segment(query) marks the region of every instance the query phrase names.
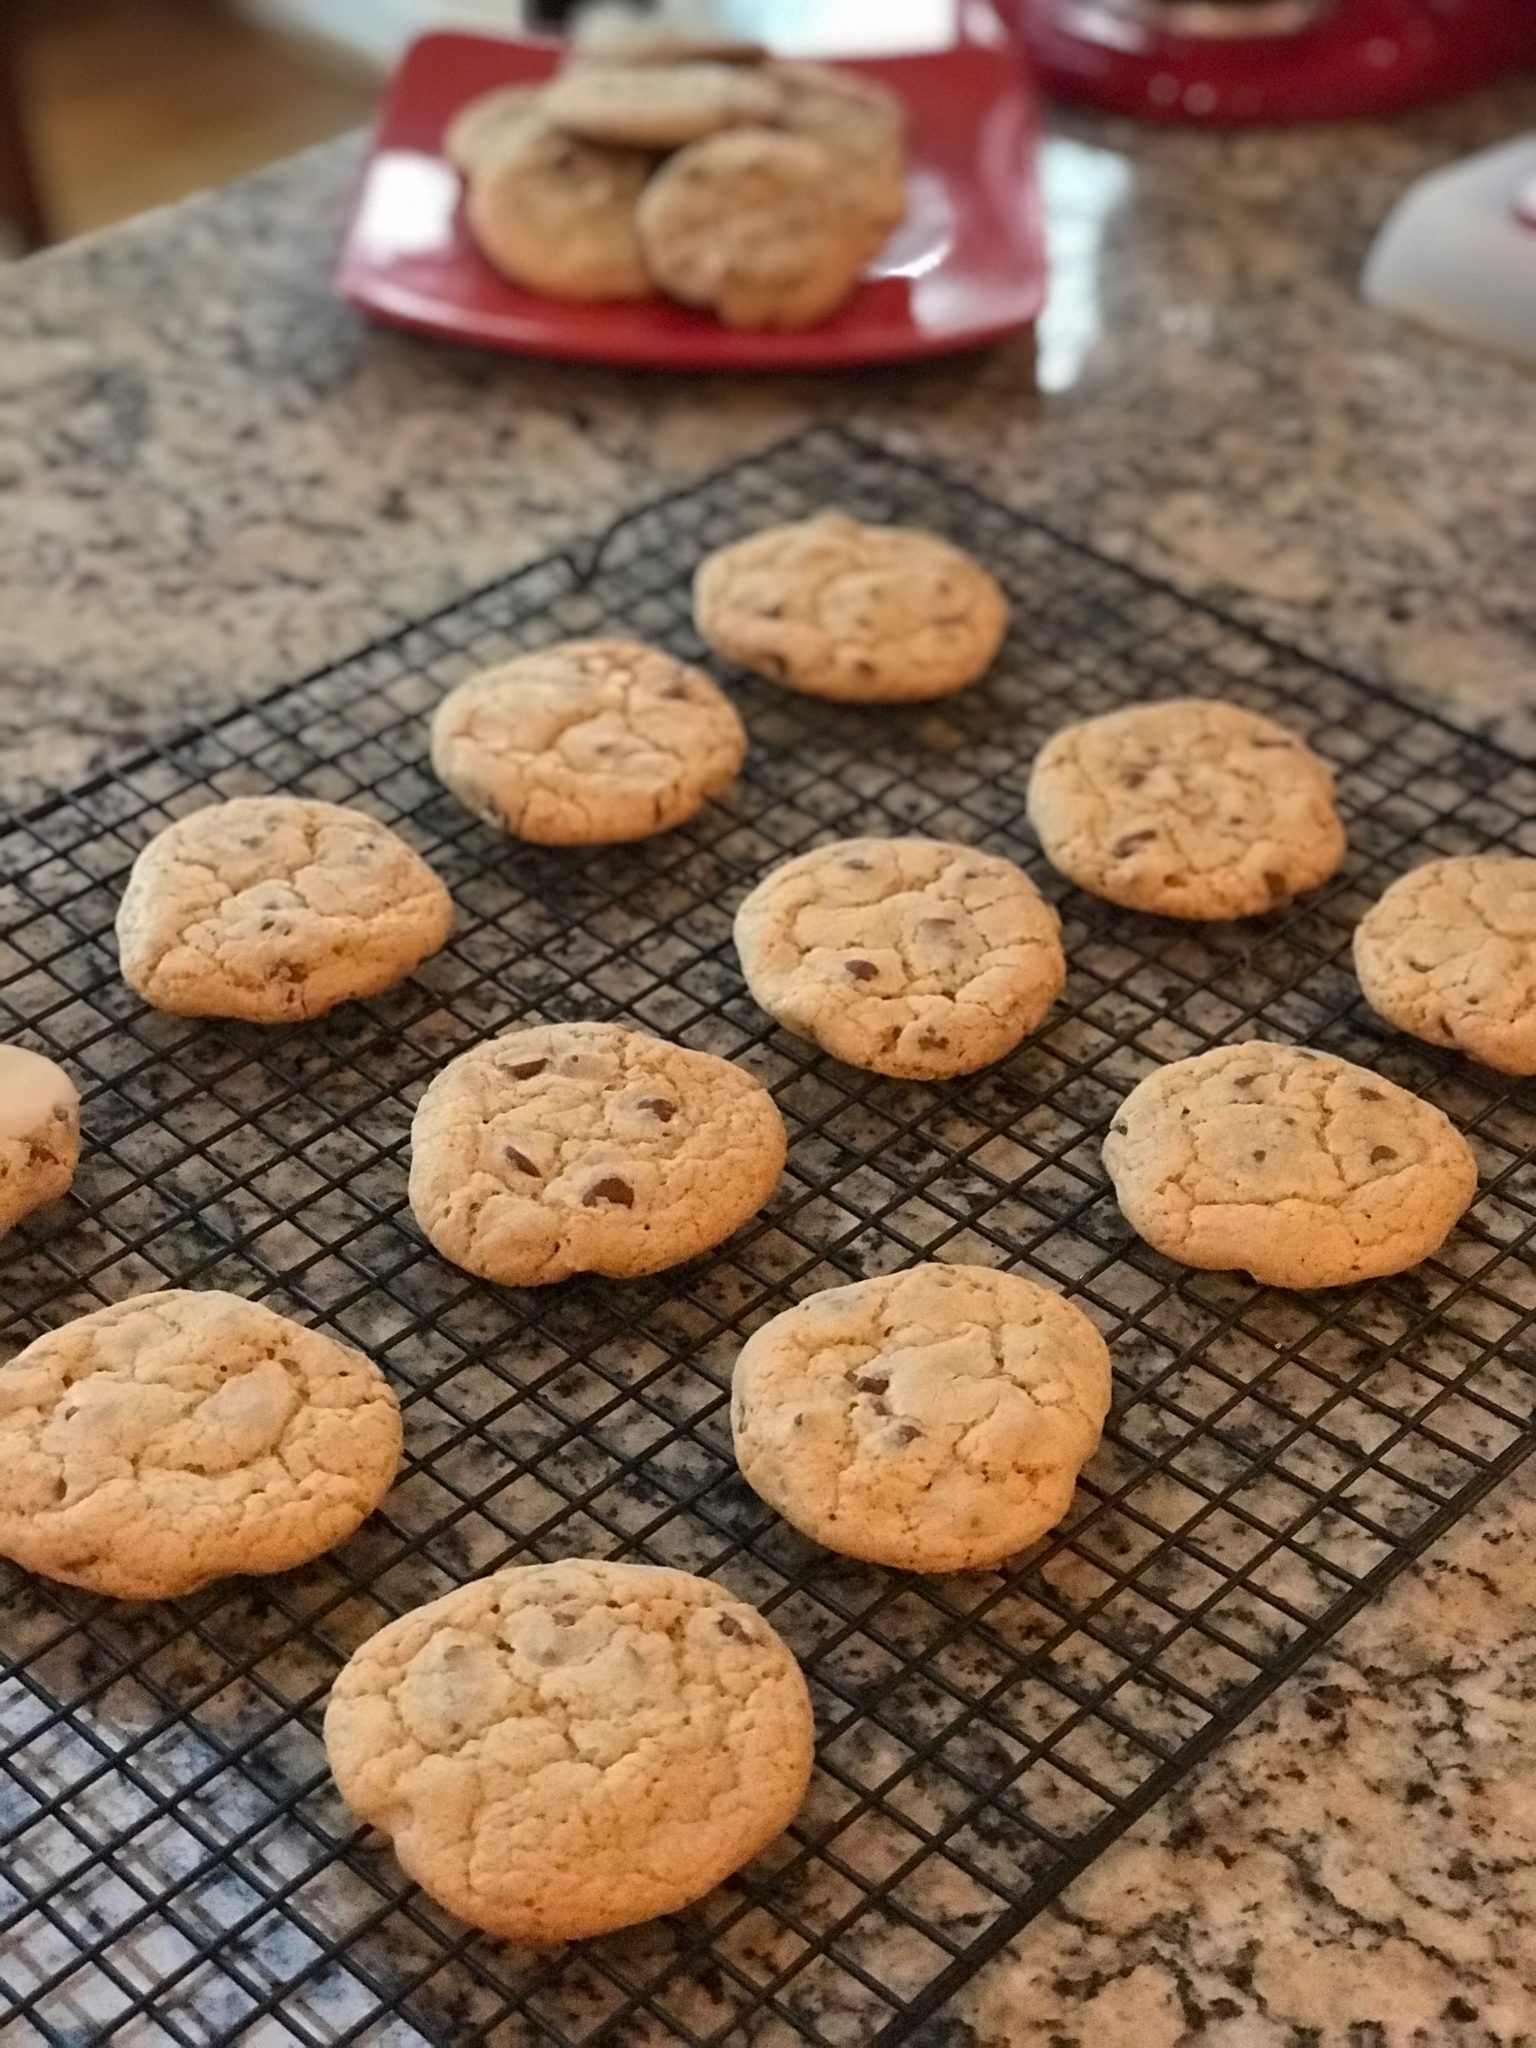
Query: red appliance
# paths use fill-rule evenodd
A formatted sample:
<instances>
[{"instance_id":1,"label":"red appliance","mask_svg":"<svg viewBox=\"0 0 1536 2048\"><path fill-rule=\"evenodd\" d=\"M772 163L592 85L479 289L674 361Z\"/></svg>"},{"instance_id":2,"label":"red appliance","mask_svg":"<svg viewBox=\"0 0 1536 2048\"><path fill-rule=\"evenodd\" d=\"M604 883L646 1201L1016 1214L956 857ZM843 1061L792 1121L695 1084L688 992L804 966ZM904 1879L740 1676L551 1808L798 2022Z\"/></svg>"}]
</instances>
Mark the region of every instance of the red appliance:
<instances>
[{"instance_id":1,"label":"red appliance","mask_svg":"<svg viewBox=\"0 0 1536 2048\"><path fill-rule=\"evenodd\" d=\"M1220 126L1348 118L1382 114L1459 93L1536 60L1536 0L1012 0L1043 83L1061 97L1148 119Z\"/></svg>"}]
</instances>

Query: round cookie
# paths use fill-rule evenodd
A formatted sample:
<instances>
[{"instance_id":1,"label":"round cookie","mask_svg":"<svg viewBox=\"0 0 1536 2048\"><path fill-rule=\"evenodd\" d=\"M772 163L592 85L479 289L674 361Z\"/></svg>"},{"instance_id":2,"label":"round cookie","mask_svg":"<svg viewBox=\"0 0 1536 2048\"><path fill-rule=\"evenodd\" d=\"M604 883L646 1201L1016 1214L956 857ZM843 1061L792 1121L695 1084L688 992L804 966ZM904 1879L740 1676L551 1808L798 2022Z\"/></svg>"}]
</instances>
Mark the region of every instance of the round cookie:
<instances>
[{"instance_id":1,"label":"round cookie","mask_svg":"<svg viewBox=\"0 0 1536 2048\"><path fill-rule=\"evenodd\" d=\"M731 128L679 151L652 178L638 203L637 224L647 267L656 285L683 303L711 310L729 326L748 330L803 329L824 320L851 295L870 250L866 225L840 194L837 158L815 141L765 128Z\"/></svg>"},{"instance_id":2,"label":"round cookie","mask_svg":"<svg viewBox=\"0 0 1536 2048\"><path fill-rule=\"evenodd\" d=\"M60 1198L72 1184L80 1150L79 1096L69 1076L53 1061L18 1045L0 1045L0 1235L7 1231L24 1216Z\"/></svg>"},{"instance_id":3,"label":"round cookie","mask_svg":"<svg viewBox=\"0 0 1536 2048\"><path fill-rule=\"evenodd\" d=\"M1355 968L1368 1002L1391 1025L1436 1045L1454 1047L1498 1071L1516 1076L1536 1075L1536 859L1495 855L1440 859L1415 869L1394 883L1358 925L1354 940Z\"/></svg>"},{"instance_id":4,"label":"round cookie","mask_svg":"<svg viewBox=\"0 0 1536 2048\"><path fill-rule=\"evenodd\" d=\"M663 151L679 148L730 127L772 121L779 106L779 94L765 71L755 66L704 59L671 63L579 62L564 70L546 89L550 120L570 133L595 142Z\"/></svg>"},{"instance_id":5,"label":"round cookie","mask_svg":"<svg viewBox=\"0 0 1536 2048\"><path fill-rule=\"evenodd\" d=\"M905 215L905 113L899 98L879 83L856 73L813 64L778 62L769 65L769 74L778 89L780 102L773 124L822 144L837 159L839 188L845 203L858 213L866 228L866 255L876 254Z\"/></svg>"},{"instance_id":6,"label":"round cookie","mask_svg":"<svg viewBox=\"0 0 1536 2048\"><path fill-rule=\"evenodd\" d=\"M624 1279L649 1274L686 1261L723 1241L762 1207L783 1173L787 1144L783 1121L768 1091L742 1068L611 1023L573 1023L518 1029L457 1057L430 1084L413 1119L410 1203L425 1234L442 1255L480 1277L509 1285L543 1285L586 1271Z\"/></svg>"},{"instance_id":7,"label":"round cookie","mask_svg":"<svg viewBox=\"0 0 1536 2048\"><path fill-rule=\"evenodd\" d=\"M689 1906L773 1842L796 1815L810 1779L814 1731L806 1683L791 1652L760 1613L719 1586L673 1569L577 1559L509 1568L466 1585L386 1626L355 1653L335 1681L323 1724L327 1754L340 1794L359 1819L391 1836L398 1861L434 1900L466 1922L503 1938L545 1945L604 1933Z\"/></svg>"},{"instance_id":8,"label":"round cookie","mask_svg":"<svg viewBox=\"0 0 1536 2048\"><path fill-rule=\"evenodd\" d=\"M1107 1345L1089 1318L1060 1295L1019 1276L982 1267L927 1264L814 1295L756 1331L739 1356L732 1380L732 1426L737 1460L747 1483L803 1534L841 1554L906 1570L943 1572L994 1566L1037 1540L1066 1515L1080 1470L1097 1448L1111 1395Z\"/></svg>"},{"instance_id":9,"label":"round cookie","mask_svg":"<svg viewBox=\"0 0 1536 2048\"><path fill-rule=\"evenodd\" d=\"M232 1017L267 1024L315 1018L341 1002L375 994L402 980L447 941L455 914L448 892L420 856L387 826L357 809L287 796L235 798L189 814L164 829L142 849L134 863L115 923L123 978L153 1007L179 1014Z\"/></svg>"},{"instance_id":10,"label":"round cookie","mask_svg":"<svg viewBox=\"0 0 1536 2048\"><path fill-rule=\"evenodd\" d=\"M996 658L1008 628L1008 603L994 579L968 555L935 536L913 529L864 525L842 514L825 513L807 520L762 531L708 556L695 574L694 609L699 633L718 654L805 694L856 703L926 700L952 694L978 679Z\"/></svg>"},{"instance_id":11,"label":"round cookie","mask_svg":"<svg viewBox=\"0 0 1536 2048\"><path fill-rule=\"evenodd\" d=\"M441 154L467 180L488 164L505 143L532 129L547 125L542 86L514 85L478 96L464 105L445 127Z\"/></svg>"},{"instance_id":12,"label":"round cookie","mask_svg":"<svg viewBox=\"0 0 1536 2048\"><path fill-rule=\"evenodd\" d=\"M217 1291L170 1290L115 1303L38 1338L0 1371L0 1553L47 1577L122 1599L172 1599L220 1577L283 1571L313 1559L349 1537L392 1485L402 1451L397 1397L372 1361L339 1342L240 1297Z\"/></svg>"},{"instance_id":13,"label":"round cookie","mask_svg":"<svg viewBox=\"0 0 1536 2048\"><path fill-rule=\"evenodd\" d=\"M431 758L436 773L465 806L494 828L546 845L607 844L650 836L680 825L734 780L745 757L748 739L730 700L704 675L655 649L620 640L568 641L509 661L461 684L442 701L432 721Z\"/></svg>"},{"instance_id":14,"label":"round cookie","mask_svg":"<svg viewBox=\"0 0 1536 2048\"><path fill-rule=\"evenodd\" d=\"M975 1070L1004 1056L1038 1025L1066 984L1058 918L1025 874L1009 861L948 842L915 839L849 839L817 848L770 872L740 905L734 935L753 999L776 1021L854 1066L897 1078L934 1080Z\"/></svg>"},{"instance_id":15,"label":"round cookie","mask_svg":"<svg viewBox=\"0 0 1536 2048\"><path fill-rule=\"evenodd\" d=\"M1224 920L1274 911L1333 875L1346 853L1346 835L1334 805L1332 772L1300 739L1269 719L1222 701L1180 699L1129 708L1068 727L1051 738L1035 761L1028 788L1028 814L1047 856L1058 870L1088 892L1123 907L1190 920Z\"/></svg>"},{"instance_id":16,"label":"round cookie","mask_svg":"<svg viewBox=\"0 0 1536 2048\"><path fill-rule=\"evenodd\" d=\"M1264 1041L1220 1048L1161 1068L1139 1084L1123 1103L1104 1142L1103 1158L1127 1221L1153 1247L1191 1267L1245 1270L1263 1285L1301 1289L1331 1287L1405 1271L1438 1250L1476 1194L1477 1166L1469 1144L1437 1108L1366 1069L1329 1055Z\"/></svg>"},{"instance_id":17,"label":"round cookie","mask_svg":"<svg viewBox=\"0 0 1536 2048\"><path fill-rule=\"evenodd\" d=\"M540 119L502 137L487 157L475 165L465 201L465 220L486 260L513 282L549 296L580 300L639 299L651 296L653 288L637 236L636 207L656 159L646 152L604 146L564 132Z\"/></svg>"}]
</instances>

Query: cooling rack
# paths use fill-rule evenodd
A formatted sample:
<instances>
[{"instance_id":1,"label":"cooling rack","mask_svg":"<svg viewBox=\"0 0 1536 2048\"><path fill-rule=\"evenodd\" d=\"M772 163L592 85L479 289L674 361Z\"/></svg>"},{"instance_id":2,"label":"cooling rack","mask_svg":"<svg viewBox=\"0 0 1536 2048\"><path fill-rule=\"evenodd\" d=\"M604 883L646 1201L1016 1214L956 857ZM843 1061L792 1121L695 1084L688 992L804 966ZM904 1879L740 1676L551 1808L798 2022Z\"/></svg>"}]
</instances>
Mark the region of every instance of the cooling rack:
<instances>
[{"instance_id":1,"label":"cooling rack","mask_svg":"<svg viewBox=\"0 0 1536 2048\"><path fill-rule=\"evenodd\" d=\"M1536 845L1536 773L1483 741L1309 660L962 487L838 432L819 431L628 518L590 548L541 563L235 716L137 757L35 812L0 837L0 1029L63 1059L84 1086L88 1148L74 1196L0 1243L0 1352L91 1307L164 1284L219 1286L261 1298L370 1351L403 1392L409 1459L384 1509L345 1547L302 1572L124 1608L0 1568L0 2019L7 2044L269 2043L527 2047L908 2042L974 1970L1532 1446L1536 1092L1387 1032L1362 1006L1347 961L1352 923L1394 875L1436 853ZM438 1913L339 1804L324 1769L318 1718L338 1664L386 1619L502 1562L576 1553L653 1560L717 1576L768 1612L804 1661L819 1712L819 1766L803 1816L781 1846L688 1915L542 1956L481 1937ZM496 839L448 800L426 768L426 719L444 691L480 664L569 635L621 630L698 659L687 586L702 550L827 503L943 531L980 553L1011 592L1016 624L993 676L953 701L874 713L816 703L727 672L753 737L743 780L687 828L639 846L555 854ZM1067 1290L1105 1330L1117 1363L1116 1412L1066 1526L1008 1571L935 1579L892 1574L822 1554L774 1518L734 1475L726 1410L730 1364L747 1332L809 1291L927 1257L1005 1264ZM529 1014L619 1017L746 1064L772 1087L793 1134L787 1177L762 1218L713 1255L650 1281L511 1292L475 1282L426 1250L404 1204L411 1105L446 1057ZM1441 1254L1411 1274L1334 1294L1289 1295L1175 1267L1130 1236L1108 1192L1097 1144L1119 1098L1154 1065L1245 1034L1308 1042L1365 1062L1439 1103L1471 1137L1483 1170L1479 1201ZM1018 858L1062 908L1071 974L1066 997L1037 1036L997 1068L935 1088L851 1071L772 1027L747 998L729 939L732 908L763 868L829 835L920 831ZM219 796L270 789L358 804L398 826L449 881L461 913L452 945L390 994L283 1032L151 1014L116 978L110 920L133 853L169 819ZM1352 844L1344 872L1304 905L1238 926L1183 926L1121 912L1069 890L1044 868L1024 822L1025 773L1039 741L1070 717L1185 692L1223 696L1284 718L1335 764Z\"/></svg>"}]
</instances>

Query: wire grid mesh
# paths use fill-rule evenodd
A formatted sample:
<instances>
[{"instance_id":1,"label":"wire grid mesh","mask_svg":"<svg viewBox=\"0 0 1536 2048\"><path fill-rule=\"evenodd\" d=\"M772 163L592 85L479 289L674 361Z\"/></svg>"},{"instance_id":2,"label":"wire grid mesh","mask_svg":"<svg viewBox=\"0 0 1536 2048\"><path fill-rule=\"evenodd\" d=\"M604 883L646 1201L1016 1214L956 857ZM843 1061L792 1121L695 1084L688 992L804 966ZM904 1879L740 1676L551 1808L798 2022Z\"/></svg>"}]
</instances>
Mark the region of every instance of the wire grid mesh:
<instances>
[{"instance_id":1,"label":"wire grid mesh","mask_svg":"<svg viewBox=\"0 0 1536 2048\"><path fill-rule=\"evenodd\" d=\"M1352 922L1393 875L1434 853L1536 845L1536 774L1493 748L1269 642L923 469L822 431L621 523L588 561L557 559L48 806L4 837L0 1029L64 1058L85 1087L89 1145L74 1197L0 1247L4 1354L69 1316L163 1283L231 1287L330 1328L380 1360L405 1397L408 1462L384 1509L345 1547L303 1572L125 1608L0 1569L0 2008L7 2042L644 2044L904 2041L961 1981L1368 1596L1529 1449L1536 1298L1536 1093L1389 1033L1364 1011L1347 965ZM804 1660L819 1711L819 1768L801 1822L778 1849L686 1916L543 1957L482 1938L441 1915L347 1817L328 1782L316 1728L337 1665L385 1620L503 1561L577 1553L636 1557L717 1575L768 1612ZM731 676L754 740L742 782L688 828L637 847L553 854L495 839L452 804L425 766L424 721L443 691L480 663L567 635L622 629L697 658L687 580L704 548L828 502L945 531L978 551L1011 591L1017 624L991 680L942 705L860 713ZM730 1363L746 1333L808 1291L932 1256L1015 1266L1067 1290L1106 1331L1117 1362L1116 1412L1066 1526L1010 1571L921 1580L829 1557L776 1521L734 1475L726 1414ZM477 1283L425 1251L403 1202L410 1107L443 1059L527 1014L618 1016L744 1062L771 1085L792 1129L789 1174L763 1216L714 1255L650 1281L512 1292ZM1441 1104L1474 1141L1484 1175L1478 1204L1441 1254L1411 1274L1345 1292L1293 1296L1175 1267L1130 1237L1105 1187L1097 1140L1122 1094L1157 1063L1248 1034L1306 1041L1363 1060ZM1071 975L1067 997L1035 1039L993 1070L934 1089L858 1074L771 1027L746 996L729 938L733 904L766 866L826 836L913 830L973 842L1021 860L1062 907ZM149 1013L117 979L109 925L131 856L165 822L217 796L276 788L358 804L397 824L451 883L461 915L452 945L400 989L289 1032ZM1182 926L1120 912L1068 890L1042 866L1023 821L1024 775L1039 740L1070 717L1182 692L1223 696L1283 716L1336 764L1352 847L1343 875L1299 908L1240 926Z\"/></svg>"}]
</instances>

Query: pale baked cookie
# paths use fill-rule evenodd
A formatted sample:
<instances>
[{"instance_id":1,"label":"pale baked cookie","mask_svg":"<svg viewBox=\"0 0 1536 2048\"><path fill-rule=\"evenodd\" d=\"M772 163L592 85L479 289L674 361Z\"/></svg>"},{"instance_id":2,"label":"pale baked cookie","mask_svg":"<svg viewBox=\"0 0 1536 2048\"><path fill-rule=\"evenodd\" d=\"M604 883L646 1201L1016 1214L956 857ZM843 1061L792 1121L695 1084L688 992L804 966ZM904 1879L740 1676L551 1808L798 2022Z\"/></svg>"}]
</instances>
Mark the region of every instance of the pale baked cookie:
<instances>
[{"instance_id":1,"label":"pale baked cookie","mask_svg":"<svg viewBox=\"0 0 1536 2048\"><path fill-rule=\"evenodd\" d=\"M1330 1287L1404 1271L1437 1251L1476 1194L1477 1168L1470 1146L1438 1108L1364 1068L1328 1055L1264 1041L1225 1047L1160 1068L1137 1086L1123 1104L1104 1142L1103 1158L1127 1221L1155 1249L1196 1268L1245 1270L1262 1284L1299 1289Z\"/></svg>"},{"instance_id":2,"label":"pale baked cookie","mask_svg":"<svg viewBox=\"0 0 1536 2048\"><path fill-rule=\"evenodd\" d=\"M695 574L694 609L699 633L718 654L808 695L859 703L923 700L948 695L975 681L992 664L1008 629L1008 603L994 579L972 558L934 535L912 529L864 525L840 513L829 513L760 532L708 555Z\"/></svg>"},{"instance_id":3,"label":"pale baked cookie","mask_svg":"<svg viewBox=\"0 0 1536 2048\"><path fill-rule=\"evenodd\" d=\"M772 1018L850 1064L902 1079L937 1079L975 1070L1000 1058L1036 1028L1065 985L1058 917L1024 873L1009 861L956 844L922 839L853 839L818 847L770 872L744 900L735 920L735 938L751 995Z\"/></svg>"},{"instance_id":4,"label":"pale baked cookie","mask_svg":"<svg viewBox=\"0 0 1536 2048\"><path fill-rule=\"evenodd\" d=\"M778 1182L787 1153L784 1123L768 1091L739 1066L614 1024L574 1023L518 1029L460 1055L439 1073L421 1100L413 1124L409 1195L417 1220L439 1253L483 1278L509 1285L541 1285L587 1271L624 1279L652 1273L690 1259L724 1240L759 1210Z\"/></svg>"},{"instance_id":5,"label":"pale baked cookie","mask_svg":"<svg viewBox=\"0 0 1536 2048\"><path fill-rule=\"evenodd\" d=\"M643 151L603 146L537 120L502 138L470 178L464 215L473 237L488 261L512 281L545 295L580 300L637 299L651 296L653 289L640 246L636 222L636 205L655 164L655 157Z\"/></svg>"},{"instance_id":6,"label":"pale baked cookie","mask_svg":"<svg viewBox=\"0 0 1536 2048\"><path fill-rule=\"evenodd\" d=\"M442 146L443 157L467 179L482 169L506 143L532 129L547 125L543 87L535 85L512 85L477 97L462 107L445 128Z\"/></svg>"},{"instance_id":7,"label":"pale baked cookie","mask_svg":"<svg viewBox=\"0 0 1536 2048\"><path fill-rule=\"evenodd\" d=\"M779 92L762 69L745 64L699 61L651 64L580 62L561 72L546 89L549 119L570 133L595 142L666 152L732 127L771 121L779 108Z\"/></svg>"},{"instance_id":8,"label":"pale baked cookie","mask_svg":"<svg viewBox=\"0 0 1536 2048\"><path fill-rule=\"evenodd\" d=\"M1417 868L1396 881L1358 925L1354 941L1354 964L1368 1002L1391 1024L1433 1044L1454 1047L1501 1073L1523 1076L1536 1074L1536 858L1487 855L1441 859Z\"/></svg>"},{"instance_id":9,"label":"pale baked cookie","mask_svg":"<svg viewBox=\"0 0 1536 2048\"><path fill-rule=\"evenodd\" d=\"M313 1019L343 1001L376 994L404 978L448 940L454 908L445 888L418 854L384 824L357 809L287 796L235 798L189 814L161 831L137 856L118 912L116 926L123 977L146 1001L165 1011L276 1023Z\"/></svg>"},{"instance_id":10,"label":"pale baked cookie","mask_svg":"<svg viewBox=\"0 0 1536 2048\"><path fill-rule=\"evenodd\" d=\"M465 806L494 828L537 843L556 845L606 844L645 837L677 827L735 780L748 744L741 721L726 696L702 673L638 642L592 640L567 642L511 660L459 685L439 706L432 723L431 758L437 774Z\"/></svg>"},{"instance_id":11,"label":"pale baked cookie","mask_svg":"<svg viewBox=\"0 0 1536 2048\"><path fill-rule=\"evenodd\" d=\"M80 1149L79 1096L65 1070L45 1057L18 1045L0 1045L0 1235L7 1231L24 1216L60 1198L72 1184Z\"/></svg>"},{"instance_id":12,"label":"pale baked cookie","mask_svg":"<svg viewBox=\"0 0 1536 2048\"><path fill-rule=\"evenodd\" d=\"M1192 920L1230 919L1273 911L1332 876L1346 853L1346 833L1334 805L1332 774L1326 764L1285 727L1240 707L1217 701L1181 699L1129 708L1068 727L1051 738L1035 761L1028 788L1028 815L1053 866L1088 892L1127 908Z\"/></svg>"},{"instance_id":13,"label":"pale baked cookie","mask_svg":"<svg viewBox=\"0 0 1536 2048\"><path fill-rule=\"evenodd\" d=\"M1036 1541L1066 1515L1079 1473L1098 1445L1110 1401L1111 1371L1106 1344L1089 1318L1058 1294L1019 1276L980 1267L927 1264L814 1295L761 1327L749 1340L734 1367L731 1417L737 1459L746 1482L801 1532L835 1552L902 1569L941 1573L995 1565Z\"/></svg>"},{"instance_id":14,"label":"pale baked cookie","mask_svg":"<svg viewBox=\"0 0 1536 2048\"><path fill-rule=\"evenodd\" d=\"M757 330L807 328L826 318L851 295L870 249L865 224L840 196L837 159L817 142L765 128L743 127L708 137L673 156L652 178L640 200L636 216L646 264L655 283L677 300L711 310L729 326Z\"/></svg>"},{"instance_id":15,"label":"pale baked cookie","mask_svg":"<svg viewBox=\"0 0 1536 2048\"><path fill-rule=\"evenodd\" d=\"M767 70L780 95L773 124L821 143L837 158L839 189L846 204L856 211L866 227L866 255L876 254L905 215L905 113L899 97L877 82L854 72L812 64L775 62Z\"/></svg>"},{"instance_id":16,"label":"pale baked cookie","mask_svg":"<svg viewBox=\"0 0 1536 2048\"><path fill-rule=\"evenodd\" d=\"M470 1583L388 1625L359 1648L335 1680L324 1722L325 1749L341 1795L358 1818L389 1835L403 1869L449 1912L497 1936L541 1945L592 1936L678 1910L700 1898L775 1840L795 1816L809 1783L815 1733L806 1685L792 1653L760 1613L719 1586L673 1569L577 1559L513 1567Z\"/></svg>"},{"instance_id":17,"label":"pale baked cookie","mask_svg":"<svg viewBox=\"0 0 1536 2048\"><path fill-rule=\"evenodd\" d=\"M313 1559L351 1535L392 1485L402 1449L397 1398L378 1369L357 1351L254 1303L224 1292L172 1290L134 1298L94 1312L37 1339L0 1371L0 1553L48 1577L122 1599L171 1599L219 1577L283 1571Z\"/></svg>"}]
</instances>

